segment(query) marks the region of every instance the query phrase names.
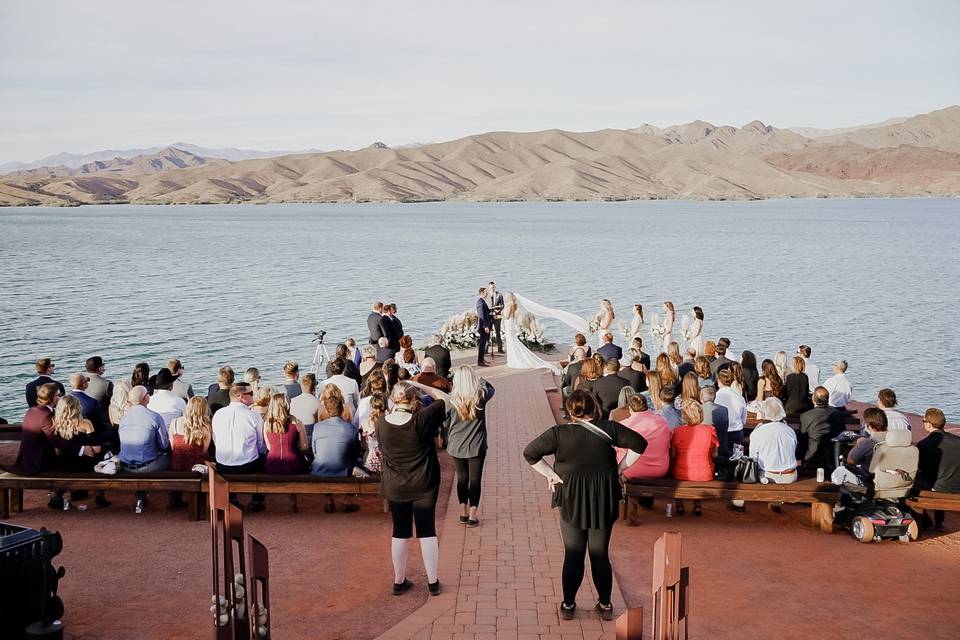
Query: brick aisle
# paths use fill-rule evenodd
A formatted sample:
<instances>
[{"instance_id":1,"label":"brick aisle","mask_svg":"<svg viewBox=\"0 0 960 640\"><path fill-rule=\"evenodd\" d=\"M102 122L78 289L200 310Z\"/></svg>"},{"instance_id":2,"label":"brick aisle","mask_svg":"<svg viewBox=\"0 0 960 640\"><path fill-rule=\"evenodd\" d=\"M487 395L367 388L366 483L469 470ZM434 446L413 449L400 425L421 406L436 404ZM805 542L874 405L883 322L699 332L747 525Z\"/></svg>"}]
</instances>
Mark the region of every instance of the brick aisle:
<instances>
[{"instance_id":1,"label":"brick aisle","mask_svg":"<svg viewBox=\"0 0 960 640\"><path fill-rule=\"evenodd\" d=\"M458 523L459 508L454 487L440 537L440 578L446 589L441 596L429 598L425 605L379 637L388 640L407 638L440 640L451 638L498 639L615 638L613 622L601 622L593 609L595 598L588 566L578 599L577 617L571 621L560 621L557 607L562 598L561 573L563 551L556 511L551 509L546 480L529 468L521 454L526 444L554 422L544 389L543 371L514 371L500 365L483 370L483 374L496 388L496 396L490 405L488 417L489 449L485 465L479 517L482 526L469 530ZM624 611L620 590L615 580L612 598L617 616ZM425 588L425 577L413 576L417 588ZM410 553L420 553L414 542Z\"/></svg>"}]
</instances>

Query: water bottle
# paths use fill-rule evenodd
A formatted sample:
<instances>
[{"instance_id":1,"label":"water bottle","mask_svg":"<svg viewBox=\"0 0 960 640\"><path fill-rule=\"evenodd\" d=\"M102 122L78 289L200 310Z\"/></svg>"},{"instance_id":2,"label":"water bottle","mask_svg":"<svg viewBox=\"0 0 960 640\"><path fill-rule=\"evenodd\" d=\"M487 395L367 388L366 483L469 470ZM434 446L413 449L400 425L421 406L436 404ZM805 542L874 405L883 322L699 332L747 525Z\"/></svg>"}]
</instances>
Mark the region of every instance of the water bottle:
<instances>
[{"instance_id":1,"label":"water bottle","mask_svg":"<svg viewBox=\"0 0 960 640\"><path fill-rule=\"evenodd\" d=\"M817 469L817 482L821 483L825 481L825 472L824 468L821 467Z\"/></svg>"},{"instance_id":2,"label":"water bottle","mask_svg":"<svg viewBox=\"0 0 960 640\"><path fill-rule=\"evenodd\" d=\"M668 503L666 506L666 517L670 518L673 517L673 503Z\"/></svg>"},{"instance_id":3,"label":"water bottle","mask_svg":"<svg viewBox=\"0 0 960 640\"><path fill-rule=\"evenodd\" d=\"M63 497L63 511L69 511L71 506L71 502L70 498Z\"/></svg>"}]
</instances>

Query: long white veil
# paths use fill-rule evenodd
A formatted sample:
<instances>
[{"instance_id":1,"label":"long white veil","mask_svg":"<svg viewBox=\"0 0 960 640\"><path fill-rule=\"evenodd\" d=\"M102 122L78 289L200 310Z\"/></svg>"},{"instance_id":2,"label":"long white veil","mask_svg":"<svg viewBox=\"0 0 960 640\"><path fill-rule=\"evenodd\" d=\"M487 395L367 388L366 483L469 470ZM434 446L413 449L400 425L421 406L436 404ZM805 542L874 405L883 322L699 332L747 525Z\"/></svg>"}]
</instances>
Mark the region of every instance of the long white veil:
<instances>
[{"instance_id":1,"label":"long white veil","mask_svg":"<svg viewBox=\"0 0 960 640\"><path fill-rule=\"evenodd\" d=\"M589 322L585 319L575 314L565 311L549 308L532 301L513 291L513 293L518 303L534 316L555 319L577 331L586 335L590 335Z\"/></svg>"}]
</instances>

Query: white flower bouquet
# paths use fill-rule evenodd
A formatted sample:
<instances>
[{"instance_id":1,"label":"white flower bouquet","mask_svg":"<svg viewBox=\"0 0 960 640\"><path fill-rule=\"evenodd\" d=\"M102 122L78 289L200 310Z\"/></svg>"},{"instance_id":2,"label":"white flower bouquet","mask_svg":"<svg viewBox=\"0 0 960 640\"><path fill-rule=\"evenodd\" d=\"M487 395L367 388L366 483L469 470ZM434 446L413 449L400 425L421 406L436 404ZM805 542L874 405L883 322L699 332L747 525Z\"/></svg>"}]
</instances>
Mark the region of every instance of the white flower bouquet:
<instances>
[{"instance_id":1,"label":"white flower bouquet","mask_svg":"<svg viewBox=\"0 0 960 640\"><path fill-rule=\"evenodd\" d=\"M544 353L554 351L554 345L547 340L545 336L545 330L542 324L533 316L527 313L523 313L519 315L517 323L517 336L524 345L532 351Z\"/></svg>"},{"instance_id":2,"label":"white flower bouquet","mask_svg":"<svg viewBox=\"0 0 960 640\"><path fill-rule=\"evenodd\" d=\"M466 350L477 347L479 342L479 331L477 325L477 314L471 310L460 314L450 316L443 324L439 333L442 345L451 350Z\"/></svg>"}]
</instances>

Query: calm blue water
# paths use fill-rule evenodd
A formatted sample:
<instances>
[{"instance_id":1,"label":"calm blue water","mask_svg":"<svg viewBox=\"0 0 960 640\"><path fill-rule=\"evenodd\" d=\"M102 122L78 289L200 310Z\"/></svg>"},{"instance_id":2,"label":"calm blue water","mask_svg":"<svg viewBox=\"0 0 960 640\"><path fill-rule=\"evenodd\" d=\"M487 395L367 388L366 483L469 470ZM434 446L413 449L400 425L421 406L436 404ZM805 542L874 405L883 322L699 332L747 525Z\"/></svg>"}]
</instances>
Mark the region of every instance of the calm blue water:
<instances>
[{"instance_id":1,"label":"calm blue water","mask_svg":"<svg viewBox=\"0 0 960 640\"><path fill-rule=\"evenodd\" d=\"M753 349L761 359L782 348L792 355L800 342L814 346L813 360L825 371L836 357L848 358L857 399L873 399L878 388L893 386L907 410L941 405L952 422L960 418L960 404L954 382L960 366L956 320L960 199L909 200L810 200L739 202L513 203L437 203L410 205L91 206L66 209L0 208L0 416L17 422L24 411L23 385L33 377L33 360L47 354L58 364L57 377L64 380L92 354L105 357L110 377L128 376L135 362L146 360L154 371L170 356L183 359L188 380L200 389L214 381L218 366L259 367L266 382L278 382L285 360L311 361L310 332L324 327L332 340L365 336L365 316L373 298L396 302L406 330L420 342L450 315L472 307L477 286L494 278L502 291L514 290L547 305L593 315L601 297L609 297L627 323L633 302L658 313L663 299L675 301L679 317L697 303L705 309L705 337L730 336L734 350ZM570 330L547 322L549 338L569 343Z\"/></svg>"}]
</instances>

